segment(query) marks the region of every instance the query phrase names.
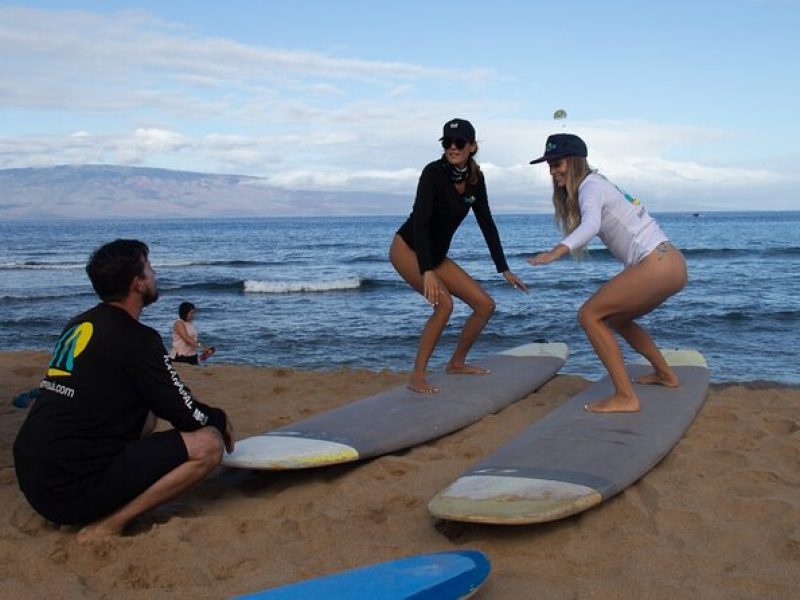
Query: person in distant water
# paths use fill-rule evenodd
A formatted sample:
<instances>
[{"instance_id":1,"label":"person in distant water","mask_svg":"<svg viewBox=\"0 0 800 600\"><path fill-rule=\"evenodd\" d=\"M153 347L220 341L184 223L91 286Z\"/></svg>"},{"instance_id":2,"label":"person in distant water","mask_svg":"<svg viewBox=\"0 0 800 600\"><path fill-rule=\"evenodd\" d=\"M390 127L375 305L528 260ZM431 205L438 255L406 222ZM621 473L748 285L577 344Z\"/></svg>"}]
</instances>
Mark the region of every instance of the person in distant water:
<instances>
[{"instance_id":1,"label":"person in distant water","mask_svg":"<svg viewBox=\"0 0 800 600\"><path fill-rule=\"evenodd\" d=\"M389 253L390 261L400 276L432 305L433 311L422 332L408 387L418 393L435 393L439 390L426 380L427 363L453 310L453 295L470 306L473 312L467 319L453 354L446 366L446 372L456 374L484 374L488 371L466 363L467 354L495 310L495 302L470 275L448 256L451 241L457 229L471 209L475 215L497 270L515 288L527 291L525 284L508 268L497 229L490 211L484 176L474 158L478 150L474 128L467 120L453 119L444 125L441 143L445 154L424 168L420 176L412 213L395 235Z\"/></svg>"},{"instance_id":2,"label":"person in distant water","mask_svg":"<svg viewBox=\"0 0 800 600\"><path fill-rule=\"evenodd\" d=\"M623 271L601 286L579 309L578 320L593 347L608 371L615 390L612 396L584 407L591 412L637 412L641 406L625 367L621 350L614 334L614 330L653 365L654 373L638 378L637 383L675 387L679 385L678 379L649 335L635 320L651 311L684 288L687 281L687 267L682 253L672 245L656 222L635 199L626 194L588 165L586 144L576 135L562 133L548 136L543 156L530 162L535 164L547 161L553 183L553 202L557 221L566 237L551 250L537 255L528 261L533 265L545 265L571 252L579 255L594 236L599 236L612 254L625 265Z\"/></svg>"},{"instance_id":3,"label":"person in distant water","mask_svg":"<svg viewBox=\"0 0 800 600\"><path fill-rule=\"evenodd\" d=\"M136 240L115 240L96 249L85 268L101 303L68 322L56 345L38 396L17 435L13 449L18 484L33 508L53 523L84 526L77 534L81 544L109 535L120 534L134 517L165 502L200 482L221 462L223 450L234 451L233 426L223 410L201 403L180 380L157 331L138 322L143 308L158 299L156 277L148 258L148 245ZM175 429L154 432L157 416L171 423Z\"/></svg>"},{"instance_id":4,"label":"person in distant water","mask_svg":"<svg viewBox=\"0 0 800 600\"><path fill-rule=\"evenodd\" d=\"M174 362L183 362L196 365L213 355L215 351L214 346L204 348L199 340L197 330L193 322L197 310L195 305L189 302L181 302L178 310L179 318L174 322L172 332L172 347L170 356ZM198 355L198 350L202 351Z\"/></svg>"}]
</instances>

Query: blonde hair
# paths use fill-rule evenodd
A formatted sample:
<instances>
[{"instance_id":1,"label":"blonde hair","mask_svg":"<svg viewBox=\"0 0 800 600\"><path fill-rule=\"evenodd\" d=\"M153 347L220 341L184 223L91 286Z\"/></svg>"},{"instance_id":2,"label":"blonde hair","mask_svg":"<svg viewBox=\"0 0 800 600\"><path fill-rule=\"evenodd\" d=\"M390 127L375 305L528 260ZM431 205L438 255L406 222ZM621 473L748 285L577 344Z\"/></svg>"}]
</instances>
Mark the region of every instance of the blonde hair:
<instances>
[{"instance_id":1,"label":"blonde hair","mask_svg":"<svg viewBox=\"0 0 800 600\"><path fill-rule=\"evenodd\" d=\"M555 222L564 235L568 235L581 224L581 216L578 192L578 188L585 177L592 172L585 157L572 156L564 159L568 164L565 186L559 187L553 180L553 194L552 199L555 211L554 216ZM585 248L575 249L574 255L584 254Z\"/></svg>"}]
</instances>

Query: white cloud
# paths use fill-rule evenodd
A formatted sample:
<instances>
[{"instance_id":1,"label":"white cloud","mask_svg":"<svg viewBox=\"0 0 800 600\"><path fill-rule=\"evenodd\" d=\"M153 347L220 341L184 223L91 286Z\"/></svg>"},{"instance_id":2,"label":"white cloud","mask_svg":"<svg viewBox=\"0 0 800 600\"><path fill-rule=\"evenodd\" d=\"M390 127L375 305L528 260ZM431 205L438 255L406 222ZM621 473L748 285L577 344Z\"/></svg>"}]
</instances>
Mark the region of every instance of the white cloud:
<instances>
[{"instance_id":1,"label":"white cloud","mask_svg":"<svg viewBox=\"0 0 800 600\"><path fill-rule=\"evenodd\" d=\"M0 7L0 52L4 57L0 71L0 81L10 82L0 88L0 103L12 106L73 109L97 111L158 108L180 114L183 102L198 103L191 93L215 94L233 110L240 101L236 93L298 88L319 97L345 96L341 83L348 80L391 90L418 79L441 81L489 81L494 75L487 69L443 69L408 63L330 56L321 53L247 45L226 39L200 36L177 25L162 21L142 11L126 11L110 15L73 11L50 11L18 7ZM201 102L191 112L201 114L197 107L214 108ZM102 88L103 94L88 93L95 88Z\"/></svg>"},{"instance_id":2,"label":"white cloud","mask_svg":"<svg viewBox=\"0 0 800 600\"><path fill-rule=\"evenodd\" d=\"M216 133L195 137L162 128L139 128L127 134L95 134L82 130L62 136L26 136L0 139L0 167L95 163L148 166L262 176L273 186L296 190L388 192L413 196L421 167L439 154L436 143L416 131L406 135L415 138L398 143L399 130L378 131L372 136L360 130L303 135L292 133L267 137ZM638 123L634 129L621 124L617 132L605 127L602 134L594 137L589 124L584 125L590 146L590 162L622 187L645 200L655 211L677 206L670 201L683 198L689 206L694 197L719 201L718 208L736 208L736 203L757 196L770 187L790 187L787 176L763 168L705 165L697 161L671 159L651 153L650 139L657 138L665 152L670 144L664 134L656 135L663 127ZM483 123L488 141L483 143L478 159L485 173L491 198L497 198L499 210L519 210L514 202L503 203L503 197L549 198L551 186L547 165L527 165L529 159L539 156L541 149L531 152L525 138L538 140L542 148L548 126L519 123L517 129L542 130L537 134L506 136L504 124ZM677 139L689 139L693 145L712 144L717 132L699 130L678 132ZM211 169L196 169L197 164L213 165ZM787 196L782 207L790 209Z\"/></svg>"},{"instance_id":3,"label":"white cloud","mask_svg":"<svg viewBox=\"0 0 800 600\"><path fill-rule=\"evenodd\" d=\"M415 188L419 174L419 170L408 168L392 171L381 171L323 172L299 169L283 171L269 177L267 181L271 185L288 189L309 190L318 189L336 191L366 191L388 193L407 193Z\"/></svg>"},{"instance_id":4,"label":"white cloud","mask_svg":"<svg viewBox=\"0 0 800 600\"><path fill-rule=\"evenodd\" d=\"M522 107L489 87L504 76L488 69L444 68L242 44L232 40L202 36L178 24L162 21L143 11L127 11L109 15L75 11L53 11L16 7L0 7L0 107L4 112L4 137L0 137L0 167L48 166L58 164L105 163L263 176L272 184L292 189L391 192L413 195L420 168L437 157L441 122L460 114L476 123L481 151L478 158L486 174L491 196L506 210L520 210L519 198L549 198L550 181L546 166L527 164L542 153L546 136L559 130L577 133L589 143L591 164L637 195L659 204L675 198L703 198L727 208L758 198L771 189L773 201L789 207L790 182L769 163L742 167L725 158L746 133L726 129L641 121L557 121L519 117ZM482 93L471 93L474 86L486 86ZM453 100L453 89L460 90L462 96Z\"/></svg>"}]
</instances>

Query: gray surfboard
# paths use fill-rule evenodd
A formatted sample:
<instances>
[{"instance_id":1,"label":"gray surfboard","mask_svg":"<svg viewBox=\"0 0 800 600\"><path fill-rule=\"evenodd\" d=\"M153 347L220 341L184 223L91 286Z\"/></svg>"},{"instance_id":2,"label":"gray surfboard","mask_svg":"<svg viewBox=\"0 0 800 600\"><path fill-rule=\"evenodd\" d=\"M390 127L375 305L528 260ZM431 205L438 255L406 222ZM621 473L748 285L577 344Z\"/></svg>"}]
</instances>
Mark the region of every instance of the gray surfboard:
<instances>
[{"instance_id":1,"label":"gray surfboard","mask_svg":"<svg viewBox=\"0 0 800 600\"><path fill-rule=\"evenodd\" d=\"M705 399L708 386L708 368L701 354L692 350L662 350L663 354L681 380L678 388L634 384L641 406L638 413L587 413L583 406L611 395L613 388L608 377L595 383L531 426L487 458L469 470L429 502L429 511L436 517L458 521L503 524L522 524L552 521L580 512L598 504L620 492L643 476L665 456L687 430ZM634 378L653 371L649 365L633 364L628 366L628 373Z\"/></svg>"},{"instance_id":2,"label":"gray surfboard","mask_svg":"<svg viewBox=\"0 0 800 600\"><path fill-rule=\"evenodd\" d=\"M433 376L428 380L439 388L439 393L431 395L414 393L404 387L389 390L332 410L256 436L237 441L233 453L225 455L222 463L229 467L272 470L299 469L350 462L386 454L432 440L467 426L487 415L498 411L534 391L554 376L563 365L569 352L565 343L532 343L495 354L475 363L492 371L485 375L450 375L442 373Z\"/></svg>"}]
</instances>

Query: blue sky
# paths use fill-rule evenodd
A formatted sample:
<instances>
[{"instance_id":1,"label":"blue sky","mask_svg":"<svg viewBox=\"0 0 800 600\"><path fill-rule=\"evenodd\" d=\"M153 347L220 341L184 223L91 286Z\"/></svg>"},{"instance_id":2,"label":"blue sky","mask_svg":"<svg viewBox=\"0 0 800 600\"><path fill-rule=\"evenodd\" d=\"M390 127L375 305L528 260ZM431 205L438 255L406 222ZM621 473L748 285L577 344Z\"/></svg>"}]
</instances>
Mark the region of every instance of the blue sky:
<instances>
[{"instance_id":1,"label":"blue sky","mask_svg":"<svg viewBox=\"0 0 800 600\"><path fill-rule=\"evenodd\" d=\"M351 1L65 1L0 3L0 168L99 163L260 176L280 188L413 194L420 168L438 156L441 125L455 115L471 120L477 129L482 163L495 211L547 210L550 184L546 167L527 164L541 154L547 134L562 131L580 134L589 145L590 163L657 210L797 209L800 149L800 0L731 0L727 2L587 2ZM565 122L552 120L556 108L568 111Z\"/></svg>"}]
</instances>

